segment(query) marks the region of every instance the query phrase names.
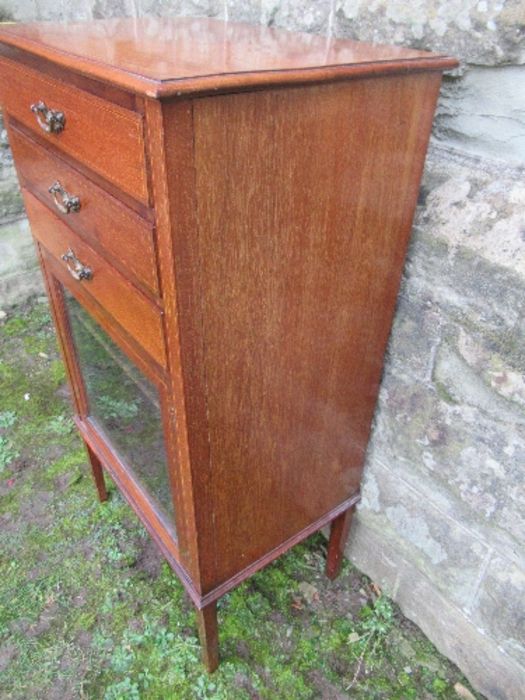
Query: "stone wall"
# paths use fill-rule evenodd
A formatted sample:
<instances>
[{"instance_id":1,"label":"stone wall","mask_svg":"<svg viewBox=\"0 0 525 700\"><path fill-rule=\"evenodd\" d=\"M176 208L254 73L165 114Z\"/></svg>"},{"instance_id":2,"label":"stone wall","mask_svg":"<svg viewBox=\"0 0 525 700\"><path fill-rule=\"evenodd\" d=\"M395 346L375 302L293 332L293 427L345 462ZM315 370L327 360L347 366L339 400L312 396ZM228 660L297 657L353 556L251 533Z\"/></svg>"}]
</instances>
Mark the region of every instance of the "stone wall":
<instances>
[{"instance_id":1,"label":"stone wall","mask_svg":"<svg viewBox=\"0 0 525 700\"><path fill-rule=\"evenodd\" d=\"M29 296L43 291L43 284L27 222L24 216L22 200L19 190L12 158L7 141L7 136L0 117L0 308L22 302Z\"/></svg>"},{"instance_id":2,"label":"stone wall","mask_svg":"<svg viewBox=\"0 0 525 700\"><path fill-rule=\"evenodd\" d=\"M525 8L523 0L251 0L99 0L81 3L21 0L2 3L19 20L104 17L126 15L207 15L378 42L388 42L451 53L461 58L461 68L445 79L426 167L414 232L390 345L367 463L363 500L353 529L348 552L355 563L388 591L436 644L463 669L474 685L490 698L521 700L525 683L525 558L525 341L525 224L523 214L525 202ZM7 152L2 149L0 214L11 219L22 212Z\"/></svg>"}]
</instances>

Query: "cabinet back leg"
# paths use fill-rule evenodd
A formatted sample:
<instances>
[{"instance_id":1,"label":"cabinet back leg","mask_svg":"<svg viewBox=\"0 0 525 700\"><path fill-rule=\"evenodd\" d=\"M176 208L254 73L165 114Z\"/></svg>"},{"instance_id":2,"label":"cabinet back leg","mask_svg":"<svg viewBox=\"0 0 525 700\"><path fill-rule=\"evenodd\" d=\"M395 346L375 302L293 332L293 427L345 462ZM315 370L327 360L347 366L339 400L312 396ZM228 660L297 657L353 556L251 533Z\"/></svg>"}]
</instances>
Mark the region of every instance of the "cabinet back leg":
<instances>
[{"instance_id":1,"label":"cabinet back leg","mask_svg":"<svg viewBox=\"0 0 525 700\"><path fill-rule=\"evenodd\" d=\"M97 489L99 499L102 503L107 500L107 493L102 466L100 461L91 449L87 443L85 444L92 471L94 481Z\"/></svg>"},{"instance_id":2,"label":"cabinet back leg","mask_svg":"<svg viewBox=\"0 0 525 700\"><path fill-rule=\"evenodd\" d=\"M202 609L197 611L197 619L201 648L202 660L208 672L211 673L216 670L219 661L218 648L217 602L215 601L206 606Z\"/></svg>"},{"instance_id":3,"label":"cabinet back leg","mask_svg":"<svg viewBox=\"0 0 525 700\"><path fill-rule=\"evenodd\" d=\"M326 564L326 575L332 580L336 578L340 571L346 543L351 524L354 511L354 506L341 514L331 522Z\"/></svg>"}]
</instances>

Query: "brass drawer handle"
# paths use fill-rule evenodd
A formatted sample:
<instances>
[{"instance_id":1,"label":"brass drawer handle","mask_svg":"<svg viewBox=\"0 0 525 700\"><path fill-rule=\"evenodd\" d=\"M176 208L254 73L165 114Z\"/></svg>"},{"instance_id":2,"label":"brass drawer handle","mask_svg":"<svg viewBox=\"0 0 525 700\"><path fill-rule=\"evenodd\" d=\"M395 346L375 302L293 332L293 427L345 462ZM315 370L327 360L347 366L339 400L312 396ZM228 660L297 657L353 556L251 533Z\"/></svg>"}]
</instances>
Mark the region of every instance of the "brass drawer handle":
<instances>
[{"instance_id":1,"label":"brass drawer handle","mask_svg":"<svg viewBox=\"0 0 525 700\"><path fill-rule=\"evenodd\" d=\"M55 181L49 188L48 190L53 196L54 203L57 209L64 214L68 214L72 212L78 212L80 209L80 200L78 196L70 195L62 186L59 181Z\"/></svg>"},{"instance_id":2,"label":"brass drawer handle","mask_svg":"<svg viewBox=\"0 0 525 700\"><path fill-rule=\"evenodd\" d=\"M59 133L65 128L65 116L63 112L50 109L41 99L39 101L31 105L31 110L35 115L38 123L43 130L47 133Z\"/></svg>"},{"instance_id":3,"label":"brass drawer handle","mask_svg":"<svg viewBox=\"0 0 525 700\"><path fill-rule=\"evenodd\" d=\"M93 276L93 272L89 267L82 264L70 247L61 257L67 264L67 268L72 277L78 281L87 280L91 280Z\"/></svg>"}]
</instances>

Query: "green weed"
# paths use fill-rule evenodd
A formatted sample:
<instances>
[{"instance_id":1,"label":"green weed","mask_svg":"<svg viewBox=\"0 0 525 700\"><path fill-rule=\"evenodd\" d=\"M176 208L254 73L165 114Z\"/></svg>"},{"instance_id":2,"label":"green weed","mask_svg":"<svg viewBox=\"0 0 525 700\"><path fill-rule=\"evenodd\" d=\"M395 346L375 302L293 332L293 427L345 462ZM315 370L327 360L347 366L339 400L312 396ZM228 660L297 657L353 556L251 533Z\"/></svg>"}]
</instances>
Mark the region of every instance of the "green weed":
<instances>
[{"instance_id":1,"label":"green weed","mask_svg":"<svg viewBox=\"0 0 525 700\"><path fill-rule=\"evenodd\" d=\"M0 436L0 473L7 467L16 459L19 457L19 453L16 449L11 441L7 438Z\"/></svg>"},{"instance_id":2,"label":"green weed","mask_svg":"<svg viewBox=\"0 0 525 700\"><path fill-rule=\"evenodd\" d=\"M16 412L7 410L7 411L0 412L0 429L5 429L9 428L13 426L16 420Z\"/></svg>"}]
</instances>

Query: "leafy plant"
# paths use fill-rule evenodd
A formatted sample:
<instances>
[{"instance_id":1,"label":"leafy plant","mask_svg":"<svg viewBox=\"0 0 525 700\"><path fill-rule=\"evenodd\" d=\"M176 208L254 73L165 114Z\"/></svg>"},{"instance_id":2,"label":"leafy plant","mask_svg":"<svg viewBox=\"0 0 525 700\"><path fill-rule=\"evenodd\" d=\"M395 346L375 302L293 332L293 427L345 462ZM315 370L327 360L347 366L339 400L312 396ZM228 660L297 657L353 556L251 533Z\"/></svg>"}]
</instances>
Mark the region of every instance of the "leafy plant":
<instances>
[{"instance_id":1,"label":"leafy plant","mask_svg":"<svg viewBox=\"0 0 525 700\"><path fill-rule=\"evenodd\" d=\"M0 429L5 429L9 428L13 426L16 420L16 412L7 410L7 411L0 412Z\"/></svg>"},{"instance_id":2,"label":"leafy plant","mask_svg":"<svg viewBox=\"0 0 525 700\"><path fill-rule=\"evenodd\" d=\"M107 420L129 420L133 418L137 415L139 410L138 406L134 403L102 395L98 399L98 404L100 408L102 416Z\"/></svg>"},{"instance_id":3,"label":"leafy plant","mask_svg":"<svg viewBox=\"0 0 525 700\"><path fill-rule=\"evenodd\" d=\"M360 614L362 621L360 626L362 633L376 636L376 639L384 639L393 626L394 620L394 611L391 601L382 594L372 606L366 605L361 609Z\"/></svg>"},{"instance_id":4,"label":"leafy plant","mask_svg":"<svg viewBox=\"0 0 525 700\"><path fill-rule=\"evenodd\" d=\"M139 685L131 680L128 676L123 681L113 684L106 689L104 696L104 700L140 700L140 694Z\"/></svg>"},{"instance_id":5,"label":"leafy plant","mask_svg":"<svg viewBox=\"0 0 525 700\"><path fill-rule=\"evenodd\" d=\"M19 455L17 451L10 440L4 437L0 436L0 472L15 460Z\"/></svg>"},{"instance_id":6,"label":"leafy plant","mask_svg":"<svg viewBox=\"0 0 525 700\"><path fill-rule=\"evenodd\" d=\"M346 689L350 690L356 683L366 656L368 665L372 665L377 654L394 624L394 610L391 601L381 594L372 605L367 604L360 611L360 621L355 632L349 638L349 643L359 644L360 652L352 680Z\"/></svg>"},{"instance_id":7,"label":"leafy plant","mask_svg":"<svg viewBox=\"0 0 525 700\"><path fill-rule=\"evenodd\" d=\"M51 418L48 424L51 431L56 434L60 436L64 436L69 434L72 432L74 425L72 419L63 415L59 415Z\"/></svg>"}]
</instances>

